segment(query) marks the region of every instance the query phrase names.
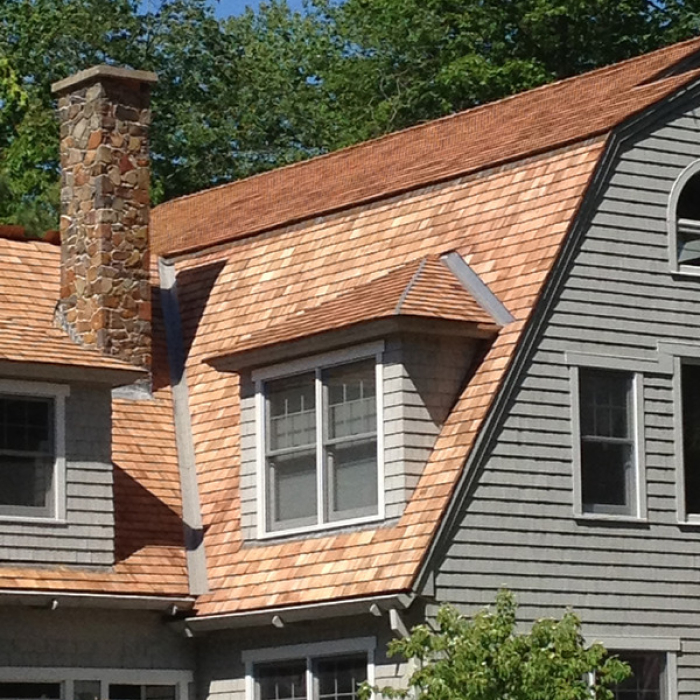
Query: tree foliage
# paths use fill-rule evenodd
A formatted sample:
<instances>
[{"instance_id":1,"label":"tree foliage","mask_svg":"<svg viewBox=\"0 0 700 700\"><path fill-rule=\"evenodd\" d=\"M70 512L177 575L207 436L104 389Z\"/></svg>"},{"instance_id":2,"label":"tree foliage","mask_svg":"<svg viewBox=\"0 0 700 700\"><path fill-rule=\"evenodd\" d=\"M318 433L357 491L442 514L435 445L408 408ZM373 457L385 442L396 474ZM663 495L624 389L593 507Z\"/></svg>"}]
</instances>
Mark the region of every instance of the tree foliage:
<instances>
[{"instance_id":1,"label":"tree foliage","mask_svg":"<svg viewBox=\"0 0 700 700\"><path fill-rule=\"evenodd\" d=\"M105 62L156 71L160 77L153 94L153 199L157 202L318 154L630 56L697 34L700 23L700 0L342 0L308 0L305 13L292 12L284 0L274 0L234 17L216 18L211 0L2 0L0 12L0 222L33 222L35 227L55 225L58 202L58 132L50 84L92 64Z\"/></svg>"},{"instance_id":2,"label":"tree foliage","mask_svg":"<svg viewBox=\"0 0 700 700\"><path fill-rule=\"evenodd\" d=\"M417 669L411 675L408 688L403 690L385 689L381 692L390 699L411 697L417 700L612 700L611 687L628 676L630 671L627 665L609 654L601 644L585 645L579 619L569 611L560 620L544 619L536 621L529 632L516 632L517 607L513 594L502 589L498 594L494 609L483 610L470 619L459 614L452 606L442 606L438 611L435 631L424 624L414 628L408 638L392 641L389 652L417 662Z\"/></svg>"}]
</instances>

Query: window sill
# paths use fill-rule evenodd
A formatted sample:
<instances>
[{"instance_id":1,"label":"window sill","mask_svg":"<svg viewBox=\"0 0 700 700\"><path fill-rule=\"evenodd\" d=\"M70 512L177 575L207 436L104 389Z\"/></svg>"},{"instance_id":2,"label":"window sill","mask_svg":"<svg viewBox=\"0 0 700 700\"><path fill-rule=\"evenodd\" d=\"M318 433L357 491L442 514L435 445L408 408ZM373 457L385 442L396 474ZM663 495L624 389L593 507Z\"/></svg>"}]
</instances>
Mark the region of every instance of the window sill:
<instances>
[{"instance_id":1,"label":"window sill","mask_svg":"<svg viewBox=\"0 0 700 700\"><path fill-rule=\"evenodd\" d=\"M621 515L598 513L576 513L575 518L577 522L588 524L588 523L613 524L618 523L632 525L648 525L648 519L645 517L625 515Z\"/></svg>"},{"instance_id":2,"label":"window sill","mask_svg":"<svg viewBox=\"0 0 700 700\"><path fill-rule=\"evenodd\" d=\"M293 536L320 533L351 527L382 522L384 519L384 515L378 514L364 517L338 521L333 521L321 524L283 530L277 530L263 533L259 527L257 539L261 541Z\"/></svg>"},{"instance_id":3,"label":"window sill","mask_svg":"<svg viewBox=\"0 0 700 700\"><path fill-rule=\"evenodd\" d=\"M65 519L61 519L50 516L34 516L6 515L0 514L0 524L17 524L40 525L63 527L68 526L68 521Z\"/></svg>"},{"instance_id":4,"label":"window sill","mask_svg":"<svg viewBox=\"0 0 700 700\"><path fill-rule=\"evenodd\" d=\"M700 268L688 267L680 267L678 268L671 268L670 273L673 278L700 279Z\"/></svg>"}]
</instances>

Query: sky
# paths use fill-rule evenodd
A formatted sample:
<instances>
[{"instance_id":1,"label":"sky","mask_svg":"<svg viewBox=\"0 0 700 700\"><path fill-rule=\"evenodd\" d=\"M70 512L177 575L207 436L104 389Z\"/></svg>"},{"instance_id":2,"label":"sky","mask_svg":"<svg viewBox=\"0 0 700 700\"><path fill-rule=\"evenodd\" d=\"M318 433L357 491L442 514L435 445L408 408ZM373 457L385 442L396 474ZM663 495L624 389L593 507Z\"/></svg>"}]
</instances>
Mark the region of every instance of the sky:
<instances>
[{"instance_id":1,"label":"sky","mask_svg":"<svg viewBox=\"0 0 700 700\"><path fill-rule=\"evenodd\" d=\"M261 0L210 0L215 9L217 16L222 17L234 14L241 14L247 5L256 10ZM302 0L287 0L291 9L298 10L302 10Z\"/></svg>"}]
</instances>

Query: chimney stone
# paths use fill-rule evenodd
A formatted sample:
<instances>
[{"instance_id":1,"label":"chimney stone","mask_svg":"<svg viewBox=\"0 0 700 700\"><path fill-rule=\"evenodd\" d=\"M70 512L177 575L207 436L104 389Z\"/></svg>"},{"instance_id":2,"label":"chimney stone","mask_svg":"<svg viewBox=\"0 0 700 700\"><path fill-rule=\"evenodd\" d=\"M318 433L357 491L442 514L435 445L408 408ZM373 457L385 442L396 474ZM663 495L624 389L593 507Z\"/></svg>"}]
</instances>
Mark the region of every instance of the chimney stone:
<instances>
[{"instance_id":1,"label":"chimney stone","mask_svg":"<svg viewBox=\"0 0 700 700\"><path fill-rule=\"evenodd\" d=\"M91 68L54 84L52 88L57 97L61 132L61 294L56 318L76 342L144 368L151 368L151 297L149 279L148 223L149 215L149 166L148 129L150 122L150 86L157 81L156 74L102 65Z\"/></svg>"}]
</instances>

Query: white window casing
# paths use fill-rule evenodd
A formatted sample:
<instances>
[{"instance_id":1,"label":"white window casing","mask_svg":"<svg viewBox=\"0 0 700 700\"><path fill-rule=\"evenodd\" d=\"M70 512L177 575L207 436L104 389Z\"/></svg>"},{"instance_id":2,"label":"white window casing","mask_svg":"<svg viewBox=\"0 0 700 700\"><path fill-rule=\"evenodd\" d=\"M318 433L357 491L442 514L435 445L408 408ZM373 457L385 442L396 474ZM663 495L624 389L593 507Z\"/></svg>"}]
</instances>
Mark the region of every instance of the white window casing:
<instances>
[{"instance_id":1,"label":"white window casing","mask_svg":"<svg viewBox=\"0 0 700 700\"><path fill-rule=\"evenodd\" d=\"M684 190L689 186L697 187L697 179L700 175L700 161L694 161L683 170L673 185L670 194L667 209L667 221L669 266L672 273L695 276L700 275L700 213L699 206L697 220L694 211L690 219L686 212L678 210ZM693 262L683 262L687 259Z\"/></svg>"},{"instance_id":2,"label":"white window casing","mask_svg":"<svg viewBox=\"0 0 700 700\"><path fill-rule=\"evenodd\" d=\"M579 518L602 520L625 520L638 521L646 519L646 483L644 441L643 375L639 372L630 372L626 362L623 368L618 368L614 357L600 359L589 366L570 366L573 469L573 495L574 515ZM630 414L628 418L631 431L630 440L634 464L631 473L631 500L628 512L617 512L611 507L608 512L586 510L583 503L581 397L580 374L586 371L604 372L611 371L630 378L631 386Z\"/></svg>"},{"instance_id":3,"label":"white window casing","mask_svg":"<svg viewBox=\"0 0 700 700\"><path fill-rule=\"evenodd\" d=\"M372 686L375 681L375 651L377 646L376 637L360 637L347 639L246 650L241 653L241 659L245 667L245 690L246 700L256 700L256 683L255 668L257 664L279 662L302 661L306 663L306 684L308 696L306 700L316 700L314 686L313 667L315 662L329 658L363 654L367 657L367 682Z\"/></svg>"},{"instance_id":4,"label":"white window casing","mask_svg":"<svg viewBox=\"0 0 700 700\"><path fill-rule=\"evenodd\" d=\"M65 524L66 514L66 418L65 402L70 393L69 387L65 385L19 380L0 380L0 395L15 395L19 398L51 398L54 409L53 423L54 435L54 448L53 485L48 512L34 515L30 513L18 515L11 513L9 507L5 513L0 505L0 521L11 522L59 524Z\"/></svg>"},{"instance_id":5,"label":"white window casing","mask_svg":"<svg viewBox=\"0 0 700 700\"><path fill-rule=\"evenodd\" d=\"M256 393L255 406L257 509L257 530L259 538L274 537L292 533L302 533L343 526L378 521L384 519L384 455L383 376L382 354L384 350L384 343L380 341L259 369L252 373ZM326 454L329 450L326 433L327 417L326 399L324 392L323 373L364 360L372 360L375 368L376 437L376 463L376 482L377 504L369 512L353 514L346 518L334 516L328 500L330 477ZM268 466L267 441L266 431L268 427L266 384L306 374L313 374L315 401L315 406L316 502L315 516L299 520L288 527L270 528L272 487Z\"/></svg>"}]
</instances>

